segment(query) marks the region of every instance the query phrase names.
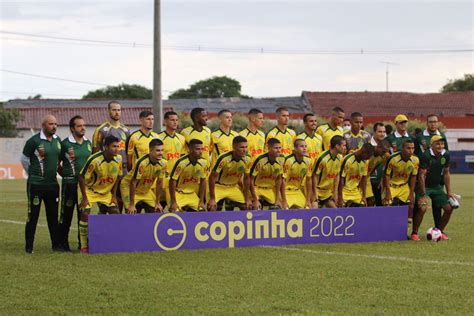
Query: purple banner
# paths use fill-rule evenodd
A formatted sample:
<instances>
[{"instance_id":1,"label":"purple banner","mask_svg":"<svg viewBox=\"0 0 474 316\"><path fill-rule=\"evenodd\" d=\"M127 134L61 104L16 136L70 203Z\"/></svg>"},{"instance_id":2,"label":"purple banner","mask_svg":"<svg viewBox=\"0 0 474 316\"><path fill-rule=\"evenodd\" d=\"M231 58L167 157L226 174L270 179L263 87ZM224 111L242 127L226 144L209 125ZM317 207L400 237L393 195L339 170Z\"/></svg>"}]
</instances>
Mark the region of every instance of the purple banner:
<instances>
[{"instance_id":1,"label":"purple banner","mask_svg":"<svg viewBox=\"0 0 474 316\"><path fill-rule=\"evenodd\" d=\"M89 253L102 253L191 249L244 247L255 246L318 243L344 243L406 240L408 210L407 206L392 207L346 208L334 209L260 211L177 213L123 215L90 215L89 220Z\"/></svg>"}]
</instances>

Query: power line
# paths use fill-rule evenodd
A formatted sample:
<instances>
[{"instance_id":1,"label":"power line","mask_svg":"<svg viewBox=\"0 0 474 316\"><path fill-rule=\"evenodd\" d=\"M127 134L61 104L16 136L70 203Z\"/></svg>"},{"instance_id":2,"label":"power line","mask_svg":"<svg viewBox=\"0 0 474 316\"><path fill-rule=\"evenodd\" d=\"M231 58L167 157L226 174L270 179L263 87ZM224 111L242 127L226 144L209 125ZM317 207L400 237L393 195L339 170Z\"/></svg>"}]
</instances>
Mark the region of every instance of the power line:
<instances>
[{"instance_id":1,"label":"power line","mask_svg":"<svg viewBox=\"0 0 474 316\"><path fill-rule=\"evenodd\" d=\"M371 50L362 48L358 49L339 50L329 49L299 49L295 48L289 49L279 49L259 47L218 47L202 45L184 46L170 45L172 46L162 46L162 49L168 50L185 51L224 53L240 53L263 54L305 55L363 55L386 54L428 54L451 53L473 53L474 49L470 48L449 49L437 48L421 49L417 48L401 49L375 49ZM7 31L0 31L0 33L12 35L38 38L51 39L56 41L44 41L29 39L23 39L3 38L7 40L19 40L35 42L92 46L122 47L127 48L153 48L152 44L132 42L109 41L89 39L42 35Z\"/></svg>"},{"instance_id":2,"label":"power line","mask_svg":"<svg viewBox=\"0 0 474 316\"><path fill-rule=\"evenodd\" d=\"M92 85L105 86L105 87L110 86L114 86L111 84L98 83L94 82L82 81L71 79L61 78L44 75L21 72L10 70L4 69L0 69L1 72L9 73L27 76L36 77L46 79L62 81L75 83ZM167 92L165 93L170 93L174 92L174 91L163 89L162 91Z\"/></svg>"},{"instance_id":3,"label":"power line","mask_svg":"<svg viewBox=\"0 0 474 316\"><path fill-rule=\"evenodd\" d=\"M94 85L101 86L111 86L106 84L93 82L75 80L62 78L55 77L43 75L27 73L9 70L4 69L0 69L1 72L9 73L27 76L36 77L46 79L47 79L70 82L82 84Z\"/></svg>"}]
</instances>

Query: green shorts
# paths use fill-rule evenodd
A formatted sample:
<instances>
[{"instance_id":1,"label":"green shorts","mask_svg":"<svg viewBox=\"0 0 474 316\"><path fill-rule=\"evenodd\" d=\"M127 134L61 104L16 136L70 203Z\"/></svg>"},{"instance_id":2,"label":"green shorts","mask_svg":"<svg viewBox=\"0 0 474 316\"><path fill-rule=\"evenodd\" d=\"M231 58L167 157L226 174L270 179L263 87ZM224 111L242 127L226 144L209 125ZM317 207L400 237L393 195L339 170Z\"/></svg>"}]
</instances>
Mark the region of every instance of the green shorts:
<instances>
[{"instance_id":1,"label":"green shorts","mask_svg":"<svg viewBox=\"0 0 474 316\"><path fill-rule=\"evenodd\" d=\"M434 187L426 187L426 194L432 201L432 205L441 207L449 203L447 194L445 192L442 186L438 186ZM420 194L419 190L417 190L416 195L416 202L420 198Z\"/></svg>"}]
</instances>

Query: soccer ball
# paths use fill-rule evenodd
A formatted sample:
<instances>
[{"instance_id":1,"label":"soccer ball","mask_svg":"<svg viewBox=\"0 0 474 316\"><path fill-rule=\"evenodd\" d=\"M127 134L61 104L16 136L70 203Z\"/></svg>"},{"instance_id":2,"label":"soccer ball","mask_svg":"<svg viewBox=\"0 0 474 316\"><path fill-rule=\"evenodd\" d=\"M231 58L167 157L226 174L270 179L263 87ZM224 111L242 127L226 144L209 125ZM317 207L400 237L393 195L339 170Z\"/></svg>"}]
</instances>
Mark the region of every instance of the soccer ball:
<instances>
[{"instance_id":1,"label":"soccer ball","mask_svg":"<svg viewBox=\"0 0 474 316\"><path fill-rule=\"evenodd\" d=\"M442 233L438 228L436 228L432 227L427 230L426 235L427 240L435 242L437 242L441 239Z\"/></svg>"}]
</instances>

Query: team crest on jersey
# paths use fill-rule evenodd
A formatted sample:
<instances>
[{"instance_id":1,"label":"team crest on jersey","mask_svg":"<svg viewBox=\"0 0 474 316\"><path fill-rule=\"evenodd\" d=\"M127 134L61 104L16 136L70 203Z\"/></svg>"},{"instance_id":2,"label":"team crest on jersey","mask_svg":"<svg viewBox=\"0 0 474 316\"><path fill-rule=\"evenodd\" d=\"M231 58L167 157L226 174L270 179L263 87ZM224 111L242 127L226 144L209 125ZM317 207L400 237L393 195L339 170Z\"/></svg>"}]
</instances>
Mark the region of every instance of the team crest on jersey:
<instances>
[{"instance_id":1,"label":"team crest on jersey","mask_svg":"<svg viewBox=\"0 0 474 316\"><path fill-rule=\"evenodd\" d=\"M116 166L112 166L110 171L112 172L110 173L117 173L118 172L118 168Z\"/></svg>"},{"instance_id":2,"label":"team crest on jersey","mask_svg":"<svg viewBox=\"0 0 474 316\"><path fill-rule=\"evenodd\" d=\"M242 166L241 165L238 169L239 173L244 173L245 172L245 168Z\"/></svg>"},{"instance_id":3,"label":"team crest on jersey","mask_svg":"<svg viewBox=\"0 0 474 316\"><path fill-rule=\"evenodd\" d=\"M446 159L447 158L443 157L441 159L441 165L445 165L446 163Z\"/></svg>"},{"instance_id":4,"label":"team crest on jersey","mask_svg":"<svg viewBox=\"0 0 474 316\"><path fill-rule=\"evenodd\" d=\"M66 201L66 206L69 207L73 206L74 205L74 201L69 199Z\"/></svg>"},{"instance_id":5,"label":"team crest on jersey","mask_svg":"<svg viewBox=\"0 0 474 316\"><path fill-rule=\"evenodd\" d=\"M122 132L121 131L120 136L122 140L126 140L126 136L124 132Z\"/></svg>"},{"instance_id":6,"label":"team crest on jersey","mask_svg":"<svg viewBox=\"0 0 474 316\"><path fill-rule=\"evenodd\" d=\"M108 128L107 126L103 128L103 131L106 132L109 130L109 126Z\"/></svg>"},{"instance_id":7,"label":"team crest on jersey","mask_svg":"<svg viewBox=\"0 0 474 316\"><path fill-rule=\"evenodd\" d=\"M40 205L40 200L38 196L35 196L33 200L33 205L37 206Z\"/></svg>"},{"instance_id":8,"label":"team crest on jersey","mask_svg":"<svg viewBox=\"0 0 474 316\"><path fill-rule=\"evenodd\" d=\"M407 169L408 173L411 173L413 171L413 167L412 166L408 166Z\"/></svg>"},{"instance_id":9,"label":"team crest on jersey","mask_svg":"<svg viewBox=\"0 0 474 316\"><path fill-rule=\"evenodd\" d=\"M201 171L200 170L196 170L196 174L195 172L196 177L200 177L201 175Z\"/></svg>"}]
</instances>

